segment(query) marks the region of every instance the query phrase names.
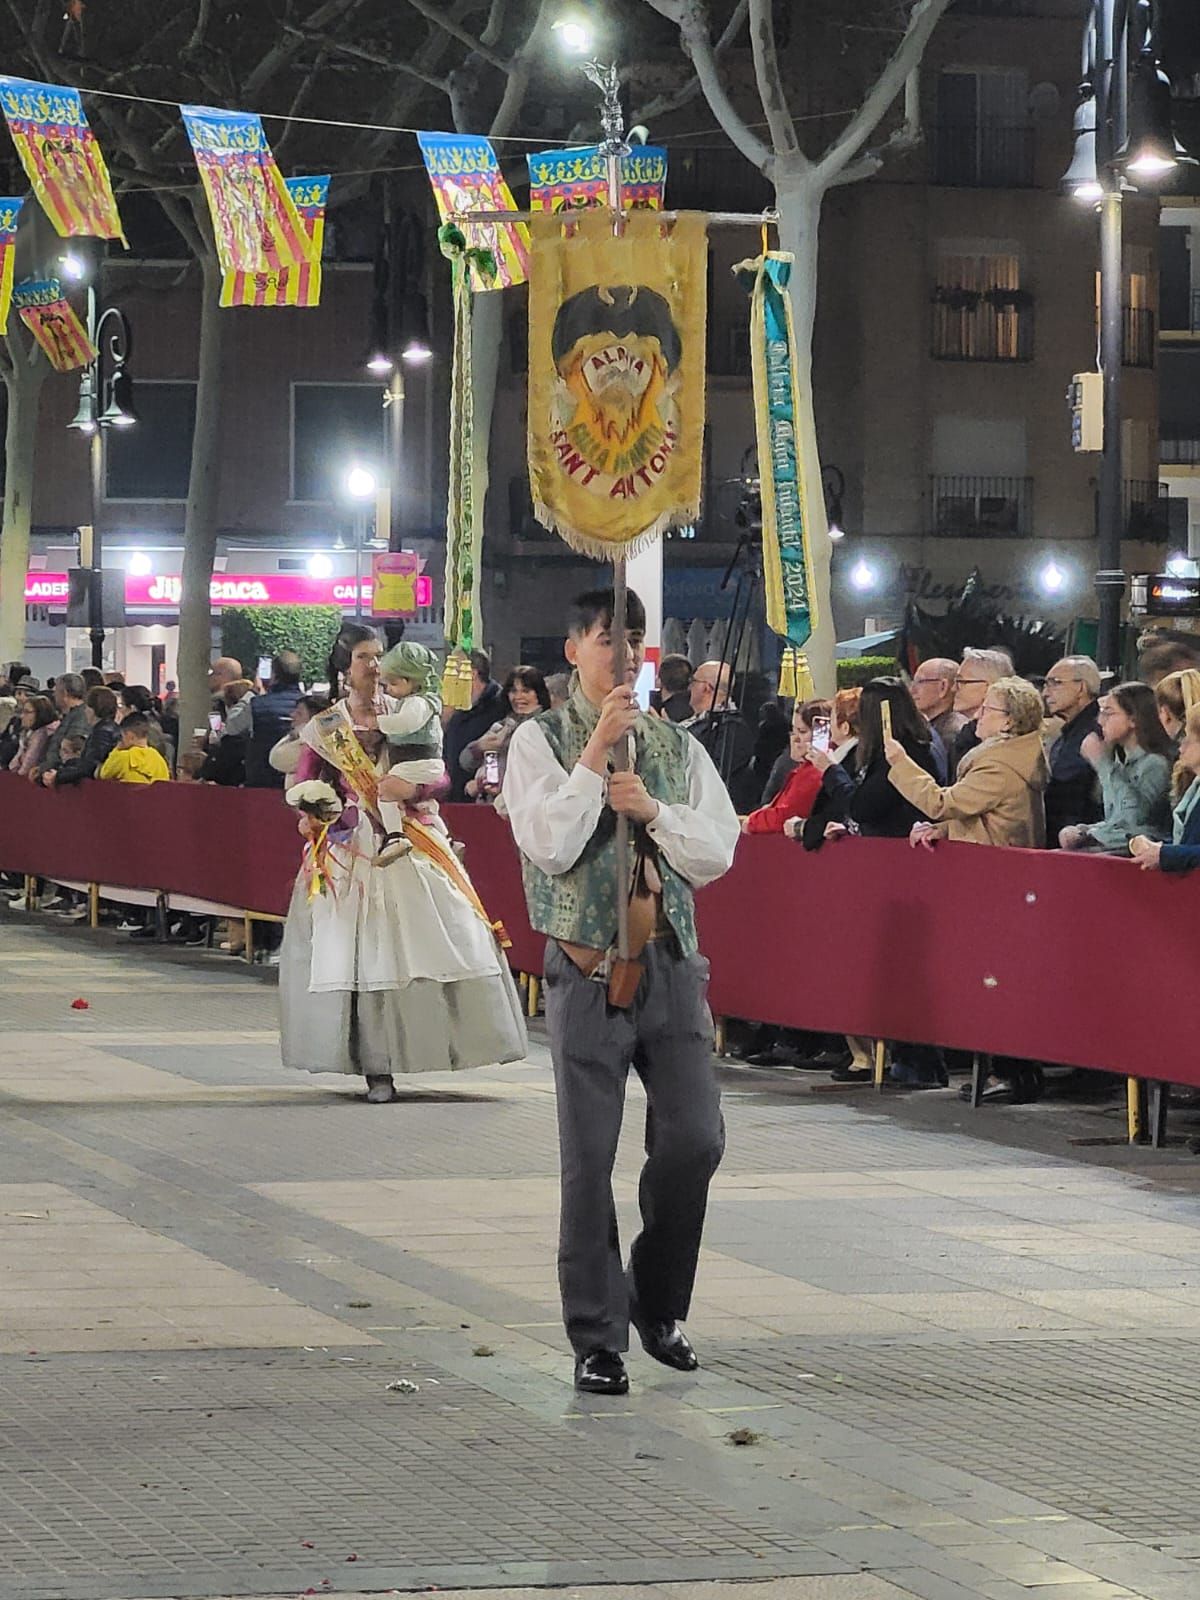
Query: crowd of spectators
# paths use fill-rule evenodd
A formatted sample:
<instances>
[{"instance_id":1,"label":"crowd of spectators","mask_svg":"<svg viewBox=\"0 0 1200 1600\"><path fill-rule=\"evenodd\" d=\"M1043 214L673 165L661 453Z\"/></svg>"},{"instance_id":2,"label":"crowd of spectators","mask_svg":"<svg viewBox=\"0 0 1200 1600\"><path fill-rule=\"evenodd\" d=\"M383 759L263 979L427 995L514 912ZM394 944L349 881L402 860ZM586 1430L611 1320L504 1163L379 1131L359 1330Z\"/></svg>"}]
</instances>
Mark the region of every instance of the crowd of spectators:
<instances>
[{"instance_id":1,"label":"crowd of spectators","mask_svg":"<svg viewBox=\"0 0 1200 1600\"><path fill-rule=\"evenodd\" d=\"M812 850L851 848L858 837L906 838L914 848L932 850L944 839L1001 847L1044 848L1125 858L1145 870L1186 871L1200 865L1200 638L1174 632L1142 636L1138 680L1107 683L1089 656L1065 655L1040 679L1021 678L1005 650L967 648L960 659L923 660L910 677L882 676L828 699L763 703L753 727L739 707L729 663L668 655L661 660L650 711L679 725L708 749L750 834L777 833ZM301 728L328 700L305 687L299 656L285 650L273 659L266 683L254 683L232 657L212 663L209 725L181 741L174 699L88 668L43 685L19 662L0 675L0 767L41 786L60 788L92 779L143 785L170 780L281 789L298 762ZM471 705L443 717L449 799L494 805L500 797L509 740L520 723L566 701L570 680L521 664L498 681L487 653L473 652ZM753 1059L859 1077L866 1069L865 1042L761 1029ZM918 1086L946 1084L946 1059L926 1046L896 1044L893 1070L899 1081ZM1031 1097L1032 1078L1021 1064L997 1063L994 1096ZM182 919L178 936L199 944L194 919ZM147 919L135 917L129 931L136 937L154 936ZM79 919L82 908L63 892L63 915ZM223 949L238 950L241 932L231 927Z\"/></svg>"}]
</instances>

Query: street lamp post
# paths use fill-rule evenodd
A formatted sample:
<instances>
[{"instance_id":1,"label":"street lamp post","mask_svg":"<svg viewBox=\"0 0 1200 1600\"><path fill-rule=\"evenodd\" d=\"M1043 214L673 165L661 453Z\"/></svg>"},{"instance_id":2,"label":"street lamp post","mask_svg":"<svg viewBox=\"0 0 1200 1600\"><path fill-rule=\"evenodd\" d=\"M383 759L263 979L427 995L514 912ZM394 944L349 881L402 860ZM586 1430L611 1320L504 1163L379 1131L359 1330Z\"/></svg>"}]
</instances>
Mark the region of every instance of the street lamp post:
<instances>
[{"instance_id":1,"label":"street lamp post","mask_svg":"<svg viewBox=\"0 0 1200 1600\"><path fill-rule=\"evenodd\" d=\"M1075 151L1063 184L1078 200L1098 204L1100 219L1100 319L1099 360L1103 383L1103 434L1098 494L1097 567L1095 579L1098 607L1097 654L1101 668L1115 672L1120 666L1120 610L1126 582L1121 550L1125 526L1121 437L1124 342L1122 231L1122 191L1130 187L1126 174L1143 182L1159 179L1182 162L1192 160L1174 137L1171 125L1170 85L1156 58L1149 0L1093 0L1084 38L1082 93L1075 117Z\"/></svg>"},{"instance_id":2,"label":"street lamp post","mask_svg":"<svg viewBox=\"0 0 1200 1600\"><path fill-rule=\"evenodd\" d=\"M90 539L82 564L89 568L88 607L92 666L102 668L105 638L103 586L103 549L99 517L104 491L107 433L110 428L134 425L136 418L132 404L132 381L126 369L131 354L132 336L126 316L114 305L98 311L94 282L87 287L87 336L97 354L81 374L77 413L69 426L89 438Z\"/></svg>"},{"instance_id":3,"label":"street lamp post","mask_svg":"<svg viewBox=\"0 0 1200 1600\"><path fill-rule=\"evenodd\" d=\"M377 482L374 473L360 464L354 464L347 472L345 482L346 491L353 505L354 522L355 578L355 618L360 624L364 619L362 559L367 529L368 505L376 498Z\"/></svg>"}]
</instances>

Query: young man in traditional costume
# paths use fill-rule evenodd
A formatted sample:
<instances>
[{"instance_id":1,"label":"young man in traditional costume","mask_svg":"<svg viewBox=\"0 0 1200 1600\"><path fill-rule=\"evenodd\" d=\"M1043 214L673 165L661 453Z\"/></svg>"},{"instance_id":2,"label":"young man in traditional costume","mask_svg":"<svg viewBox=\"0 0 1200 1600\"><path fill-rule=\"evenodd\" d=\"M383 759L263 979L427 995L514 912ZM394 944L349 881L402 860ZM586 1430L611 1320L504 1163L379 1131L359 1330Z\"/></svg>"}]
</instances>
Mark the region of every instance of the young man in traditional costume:
<instances>
[{"instance_id":1,"label":"young man in traditional costume","mask_svg":"<svg viewBox=\"0 0 1200 1600\"><path fill-rule=\"evenodd\" d=\"M697 948L692 890L720 877L732 862L740 826L721 780L704 748L675 724L640 713L632 689L644 657L645 613L637 595L628 594L626 671L615 683L611 589L581 595L572 607L565 655L576 670L568 703L517 728L510 743L503 795L522 858L531 922L548 937L545 972L547 1016L557 1091L562 1190L559 1273L566 1329L575 1353L575 1385L587 1393L624 1394L629 1384L622 1358L631 1320L647 1353L670 1367L690 1372L699 1362L678 1322L688 1313L710 1181L722 1157L724 1134L712 1056L712 1024L706 1001L707 965ZM643 1228L623 1269L611 1182L630 1065L644 1081L648 1104L646 1152L639 1193ZM615 832L618 813L631 825L630 963L614 952L618 925ZM612 755L627 740L631 771L615 771Z\"/></svg>"}]
</instances>

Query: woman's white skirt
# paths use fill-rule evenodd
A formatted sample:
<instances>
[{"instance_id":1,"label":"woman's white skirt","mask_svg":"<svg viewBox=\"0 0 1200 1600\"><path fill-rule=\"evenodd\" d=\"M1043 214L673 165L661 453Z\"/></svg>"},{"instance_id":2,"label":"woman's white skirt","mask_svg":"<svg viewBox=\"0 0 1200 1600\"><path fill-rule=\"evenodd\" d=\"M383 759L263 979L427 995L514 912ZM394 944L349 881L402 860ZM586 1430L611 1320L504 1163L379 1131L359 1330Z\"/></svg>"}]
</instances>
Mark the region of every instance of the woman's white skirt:
<instances>
[{"instance_id":1,"label":"woman's white skirt","mask_svg":"<svg viewBox=\"0 0 1200 1600\"><path fill-rule=\"evenodd\" d=\"M310 900L304 873L297 878L286 923L279 970L284 1065L302 1070L380 1075L456 1070L522 1059L526 1053L525 1029L515 984L493 933L446 875L415 851L379 869L370 864L377 847L369 822L364 817L352 839L358 855L337 849L333 889ZM385 821L397 829L402 819L399 808L383 806Z\"/></svg>"}]
</instances>

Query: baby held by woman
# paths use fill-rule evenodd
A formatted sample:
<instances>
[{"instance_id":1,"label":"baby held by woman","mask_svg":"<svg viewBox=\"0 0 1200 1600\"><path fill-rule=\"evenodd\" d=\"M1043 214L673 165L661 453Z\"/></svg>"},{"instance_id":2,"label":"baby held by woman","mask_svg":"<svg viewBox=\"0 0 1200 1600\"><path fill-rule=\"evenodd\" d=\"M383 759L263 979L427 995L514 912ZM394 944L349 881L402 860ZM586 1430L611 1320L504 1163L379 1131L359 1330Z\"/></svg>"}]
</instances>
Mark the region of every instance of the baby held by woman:
<instances>
[{"instance_id":1,"label":"baby held by woman","mask_svg":"<svg viewBox=\"0 0 1200 1600\"><path fill-rule=\"evenodd\" d=\"M431 651L419 644L402 642L388 650L380 662L380 678L387 696L402 703L397 709L379 716L376 724L391 748L393 761L389 774L419 786L440 785L446 777L442 754L442 740L440 682L437 659ZM419 822L449 838L436 799L423 799L410 807Z\"/></svg>"}]
</instances>

